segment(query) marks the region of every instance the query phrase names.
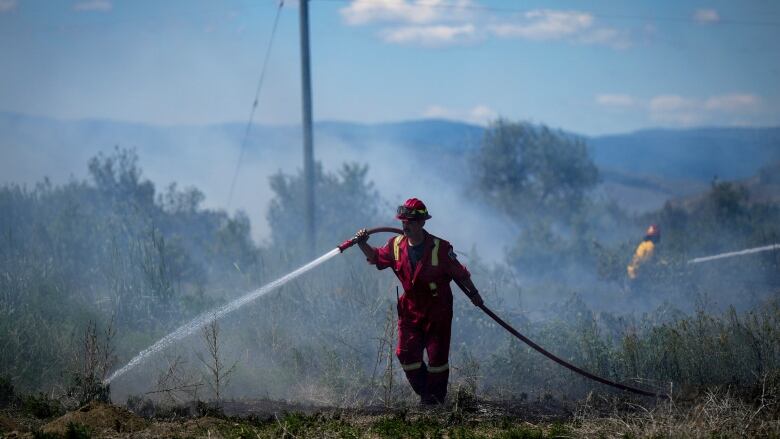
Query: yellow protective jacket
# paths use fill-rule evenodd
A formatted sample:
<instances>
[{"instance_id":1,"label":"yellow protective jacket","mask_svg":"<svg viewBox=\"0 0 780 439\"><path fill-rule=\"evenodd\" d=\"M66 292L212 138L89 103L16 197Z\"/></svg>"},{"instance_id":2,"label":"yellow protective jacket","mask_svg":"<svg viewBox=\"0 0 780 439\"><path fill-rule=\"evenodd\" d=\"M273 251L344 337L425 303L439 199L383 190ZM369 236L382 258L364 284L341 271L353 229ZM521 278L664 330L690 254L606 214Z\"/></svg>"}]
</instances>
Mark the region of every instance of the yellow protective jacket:
<instances>
[{"instance_id":1,"label":"yellow protective jacket","mask_svg":"<svg viewBox=\"0 0 780 439\"><path fill-rule=\"evenodd\" d=\"M629 278L633 280L637 277L637 271L642 264L652 258L655 248L655 244L650 240L645 240L640 243L636 250L631 262L627 267L627 274Z\"/></svg>"}]
</instances>

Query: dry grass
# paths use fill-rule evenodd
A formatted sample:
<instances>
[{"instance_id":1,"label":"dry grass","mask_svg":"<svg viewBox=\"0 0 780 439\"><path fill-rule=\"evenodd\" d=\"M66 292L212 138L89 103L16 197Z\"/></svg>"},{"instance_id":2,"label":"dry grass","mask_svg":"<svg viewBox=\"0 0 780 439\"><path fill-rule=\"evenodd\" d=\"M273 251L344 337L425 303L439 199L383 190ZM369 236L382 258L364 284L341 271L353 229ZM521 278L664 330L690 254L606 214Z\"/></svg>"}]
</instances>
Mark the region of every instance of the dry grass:
<instances>
[{"instance_id":1,"label":"dry grass","mask_svg":"<svg viewBox=\"0 0 780 439\"><path fill-rule=\"evenodd\" d=\"M590 438L619 437L644 438L672 437L689 438L738 437L780 437L780 418L778 418L778 403L777 394L771 396L764 391L754 404L750 404L728 392L709 392L692 402L664 401L651 408L636 404L625 404L621 407L614 406L612 413L605 413L597 408L598 404L590 398L583 402L575 414L572 424L572 430L577 437Z\"/></svg>"}]
</instances>

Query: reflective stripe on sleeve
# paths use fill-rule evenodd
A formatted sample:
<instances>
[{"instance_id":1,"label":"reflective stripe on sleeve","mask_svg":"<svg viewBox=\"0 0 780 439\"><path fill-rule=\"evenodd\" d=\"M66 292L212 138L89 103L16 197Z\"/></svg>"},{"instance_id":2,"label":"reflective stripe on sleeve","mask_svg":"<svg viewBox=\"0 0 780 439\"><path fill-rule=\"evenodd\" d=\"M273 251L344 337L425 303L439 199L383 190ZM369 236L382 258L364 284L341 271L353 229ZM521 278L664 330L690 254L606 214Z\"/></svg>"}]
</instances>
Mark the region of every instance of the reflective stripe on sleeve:
<instances>
[{"instance_id":1,"label":"reflective stripe on sleeve","mask_svg":"<svg viewBox=\"0 0 780 439\"><path fill-rule=\"evenodd\" d=\"M403 235L399 235L397 236L396 236L393 242L394 261L398 261L400 258L400 243L403 237Z\"/></svg>"},{"instance_id":2,"label":"reflective stripe on sleeve","mask_svg":"<svg viewBox=\"0 0 780 439\"><path fill-rule=\"evenodd\" d=\"M431 265L434 266L438 266L439 260L438 254L439 250L440 241L437 237L434 240L434 245L433 252L431 258Z\"/></svg>"},{"instance_id":3,"label":"reflective stripe on sleeve","mask_svg":"<svg viewBox=\"0 0 780 439\"><path fill-rule=\"evenodd\" d=\"M450 364L446 363L444 365L438 366L428 366L427 370L428 370L429 373L439 373L447 371L449 369L449 365Z\"/></svg>"},{"instance_id":4,"label":"reflective stripe on sleeve","mask_svg":"<svg viewBox=\"0 0 780 439\"><path fill-rule=\"evenodd\" d=\"M421 368L422 364L422 362L418 362L414 363L406 364L401 364L402 369L405 371L410 371L415 370Z\"/></svg>"}]
</instances>

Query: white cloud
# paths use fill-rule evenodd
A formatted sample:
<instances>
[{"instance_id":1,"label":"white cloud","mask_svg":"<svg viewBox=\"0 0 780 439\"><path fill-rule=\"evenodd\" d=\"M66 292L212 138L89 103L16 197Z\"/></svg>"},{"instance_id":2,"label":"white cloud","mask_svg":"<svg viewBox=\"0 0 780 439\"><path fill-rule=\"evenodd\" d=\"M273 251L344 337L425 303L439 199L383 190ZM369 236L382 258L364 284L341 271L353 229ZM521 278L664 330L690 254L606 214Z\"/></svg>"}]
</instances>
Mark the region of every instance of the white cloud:
<instances>
[{"instance_id":1,"label":"white cloud","mask_svg":"<svg viewBox=\"0 0 780 439\"><path fill-rule=\"evenodd\" d=\"M465 111L453 109L437 105L430 105L421 115L426 118L431 118L457 120L480 125L486 125L498 118L498 112L486 105L482 104L478 104L472 108Z\"/></svg>"},{"instance_id":2,"label":"white cloud","mask_svg":"<svg viewBox=\"0 0 780 439\"><path fill-rule=\"evenodd\" d=\"M690 126L703 123L719 125L731 125L744 124L745 120L755 116L761 108L762 100L759 96L747 93L718 94L702 98L687 97L675 94L664 94L655 96L649 99L643 99L626 94L602 94L594 96L597 105L608 108L624 109L631 109L646 112L649 119L657 122L679 126Z\"/></svg>"},{"instance_id":3,"label":"white cloud","mask_svg":"<svg viewBox=\"0 0 780 439\"><path fill-rule=\"evenodd\" d=\"M354 0L350 5L341 9L340 12L347 25L363 25L378 22L387 22L421 24L426 24L444 20L462 20L468 16L468 9L471 5L471 0L459 0L455 2L440 0Z\"/></svg>"},{"instance_id":4,"label":"white cloud","mask_svg":"<svg viewBox=\"0 0 780 439\"><path fill-rule=\"evenodd\" d=\"M628 33L611 27L597 26L593 14L584 11L539 9L528 11L511 20L489 13L489 9L482 10L474 0L352 0L351 4L339 10L346 25L357 26L388 22L391 26L377 33L384 42L396 44L421 44L428 47L435 47L461 42L482 39L489 35L504 38L518 38L537 41L550 41L563 40L578 44L602 45L618 49L626 49L632 45Z\"/></svg>"},{"instance_id":5,"label":"white cloud","mask_svg":"<svg viewBox=\"0 0 780 439\"><path fill-rule=\"evenodd\" d=\"M578 37L577 41L584 44L599 44L608 46L619 50L628 49L632 44L631 40L626 33L613 28L599 28L584 33Z\"/></svg>"},{"instance_id":6,"label":"white cloud","mask_svg":"<svg viewBox=\"0 0 780 439\"><path fill-rule=\"evenodd\" d=\"M720 22L720 17L717 11L713 9L697 9L693 15L693 19L697 22L706 24Z\"/></svg>"},{"instance_id":7,"label":"white cloud","mask_svg":"<svg viewBox=\"0 0 780 439\"><path fill-rule=\"evenodd\" d=\"M695 107L696 103L693 99L689 99L678 95L659 95L651 99L649 103L649 109L652 111L677 111Z\"/></svg>"},{"instance_id":8,"label":"white cloud","mask_svg":"<svg viewBox=\"0 0 780 439\"><path fill-rule=\"evenodd\" d=\"M465 24L456 26L442 25L418 26L408 26L391 29L387 29L381 32L381 37L385 42L399 44L419 44L428 47L436 47L454 44L466 41L473 40L475 36L475 27L471 24Z\"/></svg>"},{"instance_id":9,"label":"white cloud","mask_svg":"<svg viewBox=\"0 0 780 439\"><path fill-rule=\"evenodd\" d=\"M591 27L594 20L592 15L587 13L572 11L534 10L525 13L520 23L507 23L494 25L490 28L497 36L506 37L515 37L534 40L553 40L567 37Z\"/></svg>"},{"instance_id":10,"label":"white cloud","mask_svg":"<svg viewBox=\"0 0 780 439\"><path fill-rule=\"evenodd\" d=\"M0 0L0 13L10 11L16 8L17 4L17 0Z\"/></svg>"},{"instance_id":11,"label":"white cloud","mask_svg":"<svg viewBox=\"0 0 780 439\"><path fill-rule=\"evenodd\" d=\"M87 0L85 1L81 1L74 4L73 9L77 11L97 11L104 12L112 10L112 5L111 1L107 0Z\"/></svg>"},{"instance_id":12,"label":"white cloud","mask_svg":"<svg viewBox=\"0 0 780 439\"><path fill-rule=\"evenodd\" d=\"M712 96L705 99L689 98L677 95L662 95L651 98L647 106L651 119L660 122L672 123L676 125L687 126L704 123L712 123L732 125L744 119L745 114L754 113L759 107L761 101L759 97L751 94L726 94Z\"/></svg>"},{"instance_id":13,"label":"white cloud","mask_svg":"<svg viewBox=\"0 0 780 439\"><path fill-rule=\"evenodd\" d=\"M471 109L469 113L469 120L476 124L485 125L497 119L499 114L493 109L485 105L480 104Z\"/></svg>"},{"instance_id":14,"label":"white cloud","mask_svg":"<svg viewBox=\"0 0 780 439\"><path fill-rule=\"evenodd\" d=\"M702 111L701 106L695 99L687 98L677 95L661 95L651 98L647 105L651 120L662 123L686 127L700 124L705 118L705 112Z\"/></svg>"},{"instance_id":15,"label":"white cloud","mask_svg":"<svg viewBox=\"0 0 780 439\"><path fill-rule=\"evenodd\" d=\"M715 96L705 100L704 107L709 110L731 112L745 110L752 110L757 108L761 100L757 96L749 94L731 94L727 95Z\"/></svg>"},{"instance_id":16,"label":"white cloud","mask_svg":"<svg viewBox=\"0 0 780 439\"><path fill-rule=\"evenodd\" d=\"M426 47L440 47L477 40L477 27L468 19L473 15L471 11L473 5L472 0L353 0L350 5L340 10L344 22L351 26L366 25L379 22L389 23L390 27L383 28L377 35L386 43L395 44L418 45Z\"/></svg>"},{"instance_id":17,"label":"white cloud","mask_svg":"<svg viewBox=\"0 0 780 439\"><path fill-rule=\"evenodd\" d=\"M597 44L606 45L618 49L624 49L630 47L631 41L625 33L613 28L596 26L595 19L592 14L580 11L546 10L533 10L525 13L518 19L512 22L505 22L489 26L489 30L496 36L506 38L518 38L537 41L544 41L565 40L585 44Z\"/></svg>"},{"instance_id":18,"label":"white cloud","mask_svg":"<svg viewBox=\"0 0 780 439\"><path fill-rule=\"evenodd\" d=\"M427 108L423 111L422 116L426 118L437 118L450 119L454 118L454 112L453 112L447 108L437 105L432 105Z\"/></svg>"},{"instance_id":19,"label":"white cloud","mask_svg":"<svg viewBox=\"0 0 780 439\"><path fill-rule=\"evenodd\" d=\"M600 94L595 97L596 103L602 106L609 107L632 107L636 104L636 100L632 96L624 94Z\"/></svg>"}]
</instances>

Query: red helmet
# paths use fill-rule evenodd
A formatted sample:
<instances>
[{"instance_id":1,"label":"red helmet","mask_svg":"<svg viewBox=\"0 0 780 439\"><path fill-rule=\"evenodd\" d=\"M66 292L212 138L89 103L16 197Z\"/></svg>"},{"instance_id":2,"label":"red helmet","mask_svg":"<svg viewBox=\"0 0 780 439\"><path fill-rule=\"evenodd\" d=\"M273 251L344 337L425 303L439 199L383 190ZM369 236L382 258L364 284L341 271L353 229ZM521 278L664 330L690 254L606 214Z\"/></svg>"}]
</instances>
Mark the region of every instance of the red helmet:
<instances>
[{"instance_id":1,"label":"red helmet","mask_svg":"<svg viewBox=\"0 0 780 439\"><path fill-rule=\"evenodd\" d=\"M400 220L426 220L431 218L424 203L420 200L416 198L410 198L402 205L398 207L396 218Z\"/></svg>"},{"instance_id":2,"label":"red helmet","mask_svg":"<svg viewBox=\"0 0 780 439\"><path fill-rule=\"evenodd\" d=\"M648 228L646 232L646 238L656 238L656 239L660 238L661 234L660 227L656 224L651 224Z\"/></svg>"}]
</instances>

